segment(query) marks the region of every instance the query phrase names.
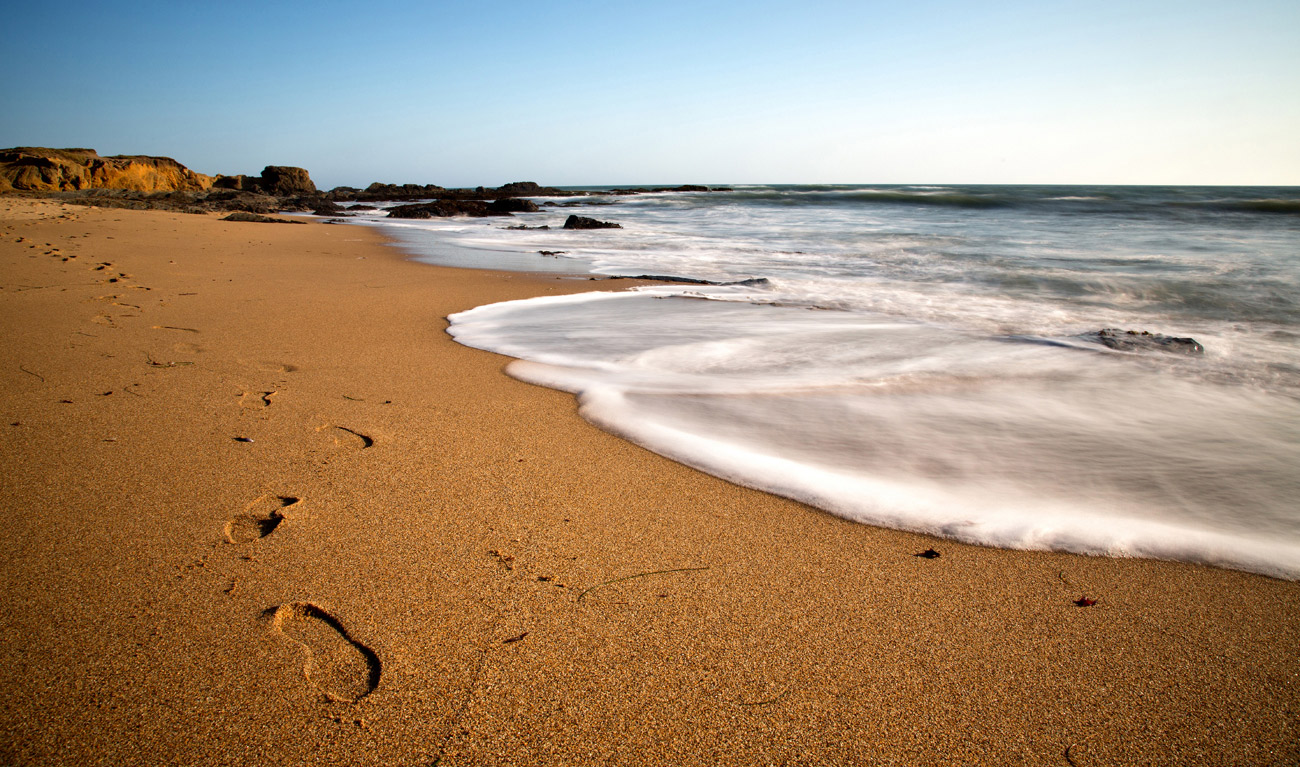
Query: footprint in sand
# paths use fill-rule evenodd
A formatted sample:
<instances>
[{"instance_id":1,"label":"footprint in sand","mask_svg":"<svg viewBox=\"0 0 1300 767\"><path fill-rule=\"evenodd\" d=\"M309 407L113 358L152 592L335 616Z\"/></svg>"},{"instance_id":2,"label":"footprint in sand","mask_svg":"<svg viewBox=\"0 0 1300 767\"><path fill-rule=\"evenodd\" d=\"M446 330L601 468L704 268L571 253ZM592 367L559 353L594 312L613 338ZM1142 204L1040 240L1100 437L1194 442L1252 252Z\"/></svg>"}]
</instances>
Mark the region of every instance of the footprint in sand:
<instances>
[{"instance_id":1,"label":"footprint in sand","mask_svg":"<svg viewBox=\"0 0 1300 767\"><path fill-rule=\"evenodd\" d=\"M307 602L295 602L277 606L272 615L272 630L301 646L305 656L303 674L329 701L355 703L377 689L381 674L381 663L376 653L369 647L353 638L333 615L317 605Z\"/></svg>"},{"instance_id":2,"label":"footprint in sand","mask_svg":"<svg viewBox=\"0 0 1300 767\"><path fill-rule=\"evenodd\" d=\"M272 404L270 399L278 392L272 391L244 391L239 396L239 403L241 407L249 409L263 409L268 407Z\"/></svg>"},{"instance_id":3,"label":"footprint in sand","mask_svg":"<svg viewBox=\"0 0 1300 767\"><path fill-rule=\"evenodd\" d=\"M258 498L246 506L243 513L234 517L225 524L224 531L225 538L229 543L236 544L246 543L270 535L287 517L285 509L300 503L301 498L268 494Z\"/></svg>"},{"instance_id":4,"label":"footprint in sand","mask_svg":"<svg viewBox=\"0 0 1300 767\"><path fill-rule=\"evenodd\" d=\"M331 437L335 445L346 449L359 450L373 447L374 439L362 433L346 427L327 425L317 428L317 432L325 434Z\"/></svg>"}]
</instances>

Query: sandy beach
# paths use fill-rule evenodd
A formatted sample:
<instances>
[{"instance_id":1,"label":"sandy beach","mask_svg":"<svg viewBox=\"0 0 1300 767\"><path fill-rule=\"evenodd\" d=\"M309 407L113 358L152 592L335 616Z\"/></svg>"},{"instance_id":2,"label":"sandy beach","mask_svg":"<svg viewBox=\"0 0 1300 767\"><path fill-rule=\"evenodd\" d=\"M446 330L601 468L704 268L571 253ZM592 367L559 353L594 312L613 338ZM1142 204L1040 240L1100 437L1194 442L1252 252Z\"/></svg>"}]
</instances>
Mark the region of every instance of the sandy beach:
<instances>
[{"instance_id":1,"label":"sandy beach","mask_svg":"<svg viewBox=\"0 0 1300 767\"><path fill-rule=\"evenodd\" d=\"M988 549L856 524L685 468L585 424L570 395L513 381L501 371L509 359L456 345L445 333L446 315L497 300L628 285L575 278L439 268L410 262L371 228L224 222L217 216L94 208L0 197L0 322L4 328L0 426L0 585L0 762L7 764L338 764L342 765L781 764L1286 765L1300 762L1300 583L1177 563Z\"/></svg>"}]
</instances>

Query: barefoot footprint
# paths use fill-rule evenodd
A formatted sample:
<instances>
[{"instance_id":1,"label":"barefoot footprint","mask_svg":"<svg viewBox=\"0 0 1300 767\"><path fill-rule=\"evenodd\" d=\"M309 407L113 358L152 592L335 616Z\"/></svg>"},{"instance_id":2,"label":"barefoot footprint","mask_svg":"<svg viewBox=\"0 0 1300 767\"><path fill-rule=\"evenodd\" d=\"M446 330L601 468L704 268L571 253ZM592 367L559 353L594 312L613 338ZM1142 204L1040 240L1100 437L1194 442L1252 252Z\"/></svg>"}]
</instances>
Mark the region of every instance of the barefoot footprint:
<instances>
[{"instance_id":1,"label":"barefoot footprint","mask_svg":"<svg viewBox=\"0 0 1300 767\"><path fill-rule=\"evenodd\" d=\"M351 449L364 449L372 447L375 441L370 436L346 427L326 425L317 428L317 432L326 434L332 438L336 446Z\"/></svg>"},{"instance_id":2,"label":"barefoot footprint","mask_svg":"<svg viewBox=\"0 0 1300 767\"><path fill-rule=\"evenodd\" d=\"M244 513L233 518L226 523L224 530L226 540L233 544L246 543L270 535L286 518L285 509L299 503L300 499L296 497L267 494L260 497L248 504L245 508Z\"/></svg>"},{"instance_id":3,"label":"barefoot footprint","mask_svg":"<svg viewBox=\"0 0 1300 767\"><path fill-rule=\"evenodd\" d=\"M268 407L272 404L270 399L278 392L272 391L246 391L241 393L239 403L241 407L249 409L263 409Z\"/></svg>"},{"instance_id":4,"label":"barefoot footprint","mask_svg":"<svg viewBox=\"0 0 1300 767\"><path fill-rule=\"evenodd\" d=\"M272 630L299 644L305 653L303 674L329 701L353 703L359 701L377 688L381 674L381 663L376 653L369 647L353 638L335 617L321 607L308 602L295 602L281 605L275 609L272 618Z\"/></svg>"}]
</instances>

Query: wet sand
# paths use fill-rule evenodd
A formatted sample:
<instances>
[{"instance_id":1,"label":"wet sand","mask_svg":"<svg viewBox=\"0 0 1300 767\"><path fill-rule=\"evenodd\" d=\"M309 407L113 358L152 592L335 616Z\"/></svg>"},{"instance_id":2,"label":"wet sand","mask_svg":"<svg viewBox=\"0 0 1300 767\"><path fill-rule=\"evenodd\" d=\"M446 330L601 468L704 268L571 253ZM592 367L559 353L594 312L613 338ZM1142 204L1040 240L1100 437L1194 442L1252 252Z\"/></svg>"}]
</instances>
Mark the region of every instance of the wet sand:
<instances>
[{"instance_id":1,"label":"wet sand","mask_svg":"<svg viewBox=\"0 0 1300 767\"><path fill-rule=\"evenodd\" d=\"M490 301L612 286L586 280L415 265L366 227L221 222L217 216L88 208L0 197L0 385L0 586L0 762L7 764L1075 764L1300 764L1300 584L1176 563L992 550L859 525L681 467L583 423L569 395L516 382L500 372L508 359L457 345L445 334L445 315Z\"/></svg>"}]
</instances>

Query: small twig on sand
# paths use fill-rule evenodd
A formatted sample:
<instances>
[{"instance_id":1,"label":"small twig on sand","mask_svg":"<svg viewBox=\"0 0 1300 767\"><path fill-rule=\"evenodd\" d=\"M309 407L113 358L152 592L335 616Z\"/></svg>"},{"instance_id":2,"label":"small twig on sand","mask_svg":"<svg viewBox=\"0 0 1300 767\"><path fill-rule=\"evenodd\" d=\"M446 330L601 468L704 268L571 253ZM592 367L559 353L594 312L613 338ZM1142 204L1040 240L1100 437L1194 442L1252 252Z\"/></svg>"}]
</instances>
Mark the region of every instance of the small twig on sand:
<instances>
[{"instance_id":1,"label":"small twig on sand","mask_svg":"<svg viewBox=\"0 0 1300 767\"><path fill-rule=\"evenodd\" d=\"M647 572L621 577L596 584L586 589L578 595L577 600L580 602L590 592L607 585L638 578L661 574L707 570L707 566L701 567L691 567Z\"/></svg>"},{"instance_id":2,"label":"small twig on sand","mask_svg":"<svg viewBox=\"0 0 1300 767\"><path fill-rule=\"evenodd\" d=\"M39 379L43 384L45 381L44 377L34 372L27 369L23 366L19 366L19 370L23 372L33 376Z\"/></svg>"}]
</instances>

